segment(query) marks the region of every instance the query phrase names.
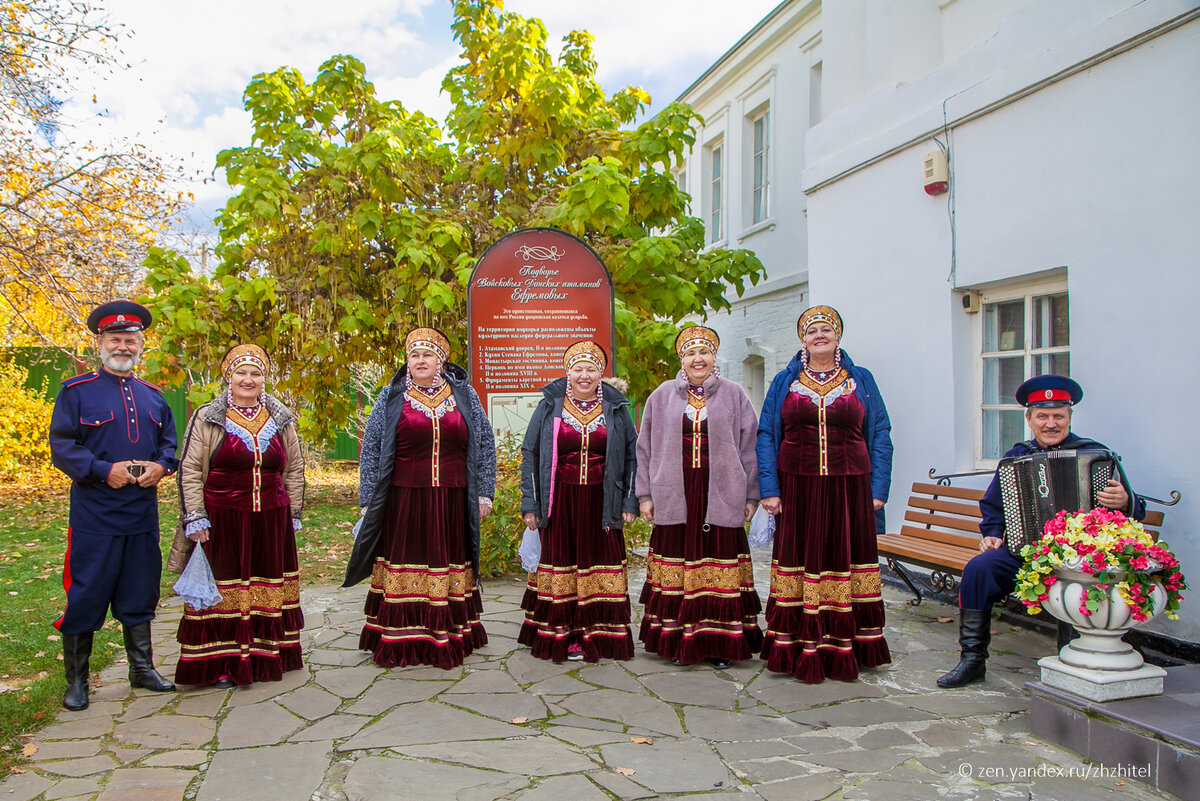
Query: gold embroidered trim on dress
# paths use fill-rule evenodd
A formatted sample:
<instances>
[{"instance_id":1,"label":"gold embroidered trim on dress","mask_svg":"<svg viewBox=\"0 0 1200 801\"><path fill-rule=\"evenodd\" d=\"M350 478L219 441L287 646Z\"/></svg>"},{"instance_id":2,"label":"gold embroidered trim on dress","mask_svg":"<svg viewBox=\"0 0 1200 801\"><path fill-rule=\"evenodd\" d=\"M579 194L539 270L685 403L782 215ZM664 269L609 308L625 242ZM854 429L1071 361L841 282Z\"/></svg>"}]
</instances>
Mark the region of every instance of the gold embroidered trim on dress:
<instances>
[{"instance_id":1,"label":"gold embroidered trim on dress","mask_svg":"<svg viewBox=\"0 0 1200 801\"><path fill-rule=\"evenodd\" d=\"M405 392L405 396L414 408L421 412L431 419L439 418L456 408L449 382L443 381L432 395L423 392L415 387Z\"/></svg>"},{"instance_id":2,"label":"gold embroidered trim on dress","mask_svg":"<svg viewBox=\"0 0 1200 801\"><path fill-rule=\"evenodd\" d=\"M259 433L271 418L269 413L263 404L258 409L253 418L247 418L240 414L227 414L227 420L236 426L248 432L251 438L256 440Z\"/></svg>"},{"instance_id":3,"label":"gold embroidered trim on dress","mask_svg":"<svg viewBox=\"0 0 1200 801\"><path fill-rule=\"evenodd\" d=\"M553 571L539 570L530 585L541 599L553 602L559 602L577 599L579 603L586 603L595 596L628 595L626 568L623 564L619 566L596 566L584 572L578 572L572 569ZM608 600L602 597L597 600Z\"/></svg>"},{"instance_id":4,"label":"gold embroidered trim on dress","mask_svg":"<svg viewBox=\"0 0 1200 801\"><path fill-rule=\"evenodd\" d=\"M290 579L279 584L265 585L261 584L222 586L222 582L216 583L222 597L220 602L209 608L215 611L237 611L243 614L249 613L253 610L268 609L282 609L298 603L300 596L298 580Z\"/></svg>"},{"instance_id":5,"label":"gold embroidered trim on dress","mask_svg":"<svg viewBox=\"0 0 1200 801\"><path fill-rule=\"evenodd\" d=\"M574 400L569 395L564 398L563 407L563 418L577 431L581 433L595 431L597 427L604 425L603 404L598 402L585 411L578 406Z\"/></svg>"},{"instance_id":6,"label":"gold embroidered trim on dress","mask_svg":"<svg viewBox=\"0 0 1200 801\"><path fill-rule=\"evenodd\" d=\"M647 577L650 584L664 594L677 594L681 592L688 595L702 594L706 591L731 593L753 588L753 564L748 560L711 560L686 564L681 560L668 560L652 555L647 564Z\"/></svg>"},{"instance_id":7,"label":"gold embroidered trim on dress","mask_svg":"<svg viewBox=\"0 0 1200 801\"><path fill-rule=\"evenodd\" d=\"M473 568L465 566L452 566L445 568L404 569L389 565L381 559L374 564L371 586L372 591L382 591L388 600L402 600L406 597L415 597L426 600L437 601L449 598L459 599L473 591L475 586Z\"/></svg>"},{"instance_id":8,"label":"gold embroidered trim on dress","mask_svg":"<svg viewBox=\"0 0 1200 801\"><path fill-rule=\"evenodd\" d=\"M773 563L771 571L771 593L777 604L788 605L801 604L806 607L845 607L855 602L860 603L881 600L881 578L877 567L852 565L849 573L838 572L815 574L807 573L801 569L783 570Z\"/></svg>"},{"instance_id":9,"label":"gold embroidered trim on dress","mask_svg":"<svg viewBox=\"0 0 1200 801\"><path fill-rule=\"evenodd\" d=\"M819 397L823 397L839 387L849 378L849 374L845 367L840 367L836 373L826 382L818 382L805 370L801 372L795 383L799 383L809 389Z\"/></svg>"}]
</instances>

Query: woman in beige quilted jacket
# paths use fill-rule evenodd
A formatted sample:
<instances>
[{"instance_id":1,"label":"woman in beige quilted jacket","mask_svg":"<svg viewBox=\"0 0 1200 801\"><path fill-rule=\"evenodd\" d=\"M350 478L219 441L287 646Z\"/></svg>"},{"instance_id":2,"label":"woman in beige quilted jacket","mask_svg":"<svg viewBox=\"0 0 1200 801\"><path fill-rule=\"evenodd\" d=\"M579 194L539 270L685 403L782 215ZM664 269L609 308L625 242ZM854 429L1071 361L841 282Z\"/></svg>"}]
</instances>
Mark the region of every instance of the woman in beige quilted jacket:
<instances>
[{"instance_id":1,"label":"woman in beige quilted jacket","mask_svg":"<svg viewBox=\"0 0 1200 801\"><path fill-rule=\"evenodd\" d=\"M227 390L193 412L183 441L178 477L182 509L181 520L187 540L200 545L211 566L222 599L205 610L186 605L177 636L181 649L176 675L177 684L230 686L280 680L284 672L301 668L300 632L304 620L299 604L298 558L295 539L304 499L304 465L293 414L263 389L271 361L258 345L240 345L230 350L221 366Z\"/></svg>"}]
</instances>

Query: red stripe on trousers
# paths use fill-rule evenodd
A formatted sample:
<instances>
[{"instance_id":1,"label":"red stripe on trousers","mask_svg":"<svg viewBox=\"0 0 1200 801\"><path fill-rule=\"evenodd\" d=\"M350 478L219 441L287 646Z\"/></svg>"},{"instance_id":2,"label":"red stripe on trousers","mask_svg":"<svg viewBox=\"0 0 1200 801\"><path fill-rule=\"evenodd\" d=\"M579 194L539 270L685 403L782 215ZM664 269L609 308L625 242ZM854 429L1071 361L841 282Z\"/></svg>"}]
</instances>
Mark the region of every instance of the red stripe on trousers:
<instances>
[{"instance_id":1,"label":"red stripe on trousers","mask_svg":"<svg viewBox=\"0 0 1200 801\"><path fill-rule=\"evenodd\" d=\"M70 568L71 529L68 525L67 538L67 546L64 561L63 581L64 591L69 597L69 592L72 582ZM60 629L65 615L65 608L62 616L52 624L56 629Z\"/></svg>"}]
</instances>

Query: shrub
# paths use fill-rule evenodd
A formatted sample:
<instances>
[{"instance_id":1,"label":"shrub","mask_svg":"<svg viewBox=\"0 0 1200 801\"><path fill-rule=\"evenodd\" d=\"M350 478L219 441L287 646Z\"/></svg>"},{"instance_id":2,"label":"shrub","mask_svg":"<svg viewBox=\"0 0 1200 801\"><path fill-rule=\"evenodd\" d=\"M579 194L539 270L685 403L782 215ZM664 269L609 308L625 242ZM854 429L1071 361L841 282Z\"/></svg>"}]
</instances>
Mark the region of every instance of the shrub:
<instances>
[{"instance_id":1,"label":"shrub","mask_svg":"<svg viewBox=\"0 0 1200 801\"><path fill-rule=\"evenodd\" d=\"M481 522L480 539L480 570L483 575L497 575L521 571L518 550L525 527L521 513L520 471L521 455L520 441L511 434L497 440L497 477L492 512Z\"/></svg>"},{"instance_id":2,"label":"shrub","mask_svg":"<svg viewBox=\"0 0 1200 801\"><path fill-rule=\"evenodd\" d=\"M29 389L26 385L28 371L14 364L0 364L0 394L6 399L0 406L0 483L12 482L31 487L57 481L58 475L50 460L48 432L53 403L45 398L44 390L40 392Z\"/></svg>"}]
</instances>

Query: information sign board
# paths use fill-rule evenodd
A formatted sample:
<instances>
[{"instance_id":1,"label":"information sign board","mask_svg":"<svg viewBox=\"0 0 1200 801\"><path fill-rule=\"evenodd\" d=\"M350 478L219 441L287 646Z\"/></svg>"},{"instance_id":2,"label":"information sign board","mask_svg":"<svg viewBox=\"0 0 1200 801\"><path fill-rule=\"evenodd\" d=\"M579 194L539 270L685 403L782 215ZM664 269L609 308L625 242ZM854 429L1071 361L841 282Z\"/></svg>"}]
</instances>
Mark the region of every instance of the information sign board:
<instances>
[{"instance_id":1,"label":"information sign board","mask_svg":"<svg viewBox=\"0 0 1200 801\"><path fill-rule=\"evenodd\" d=\"M600 343L610 356L605 375L612 376L614 347L612 278L600 257L580 239L551 227L518 230L494 243L477 262L468 285L470 374L475 388L495 429L522 436L533 410L542 397L540 387L564 375L561 356L568 345L586 338Z\"/></svg>"}]
</instances>

